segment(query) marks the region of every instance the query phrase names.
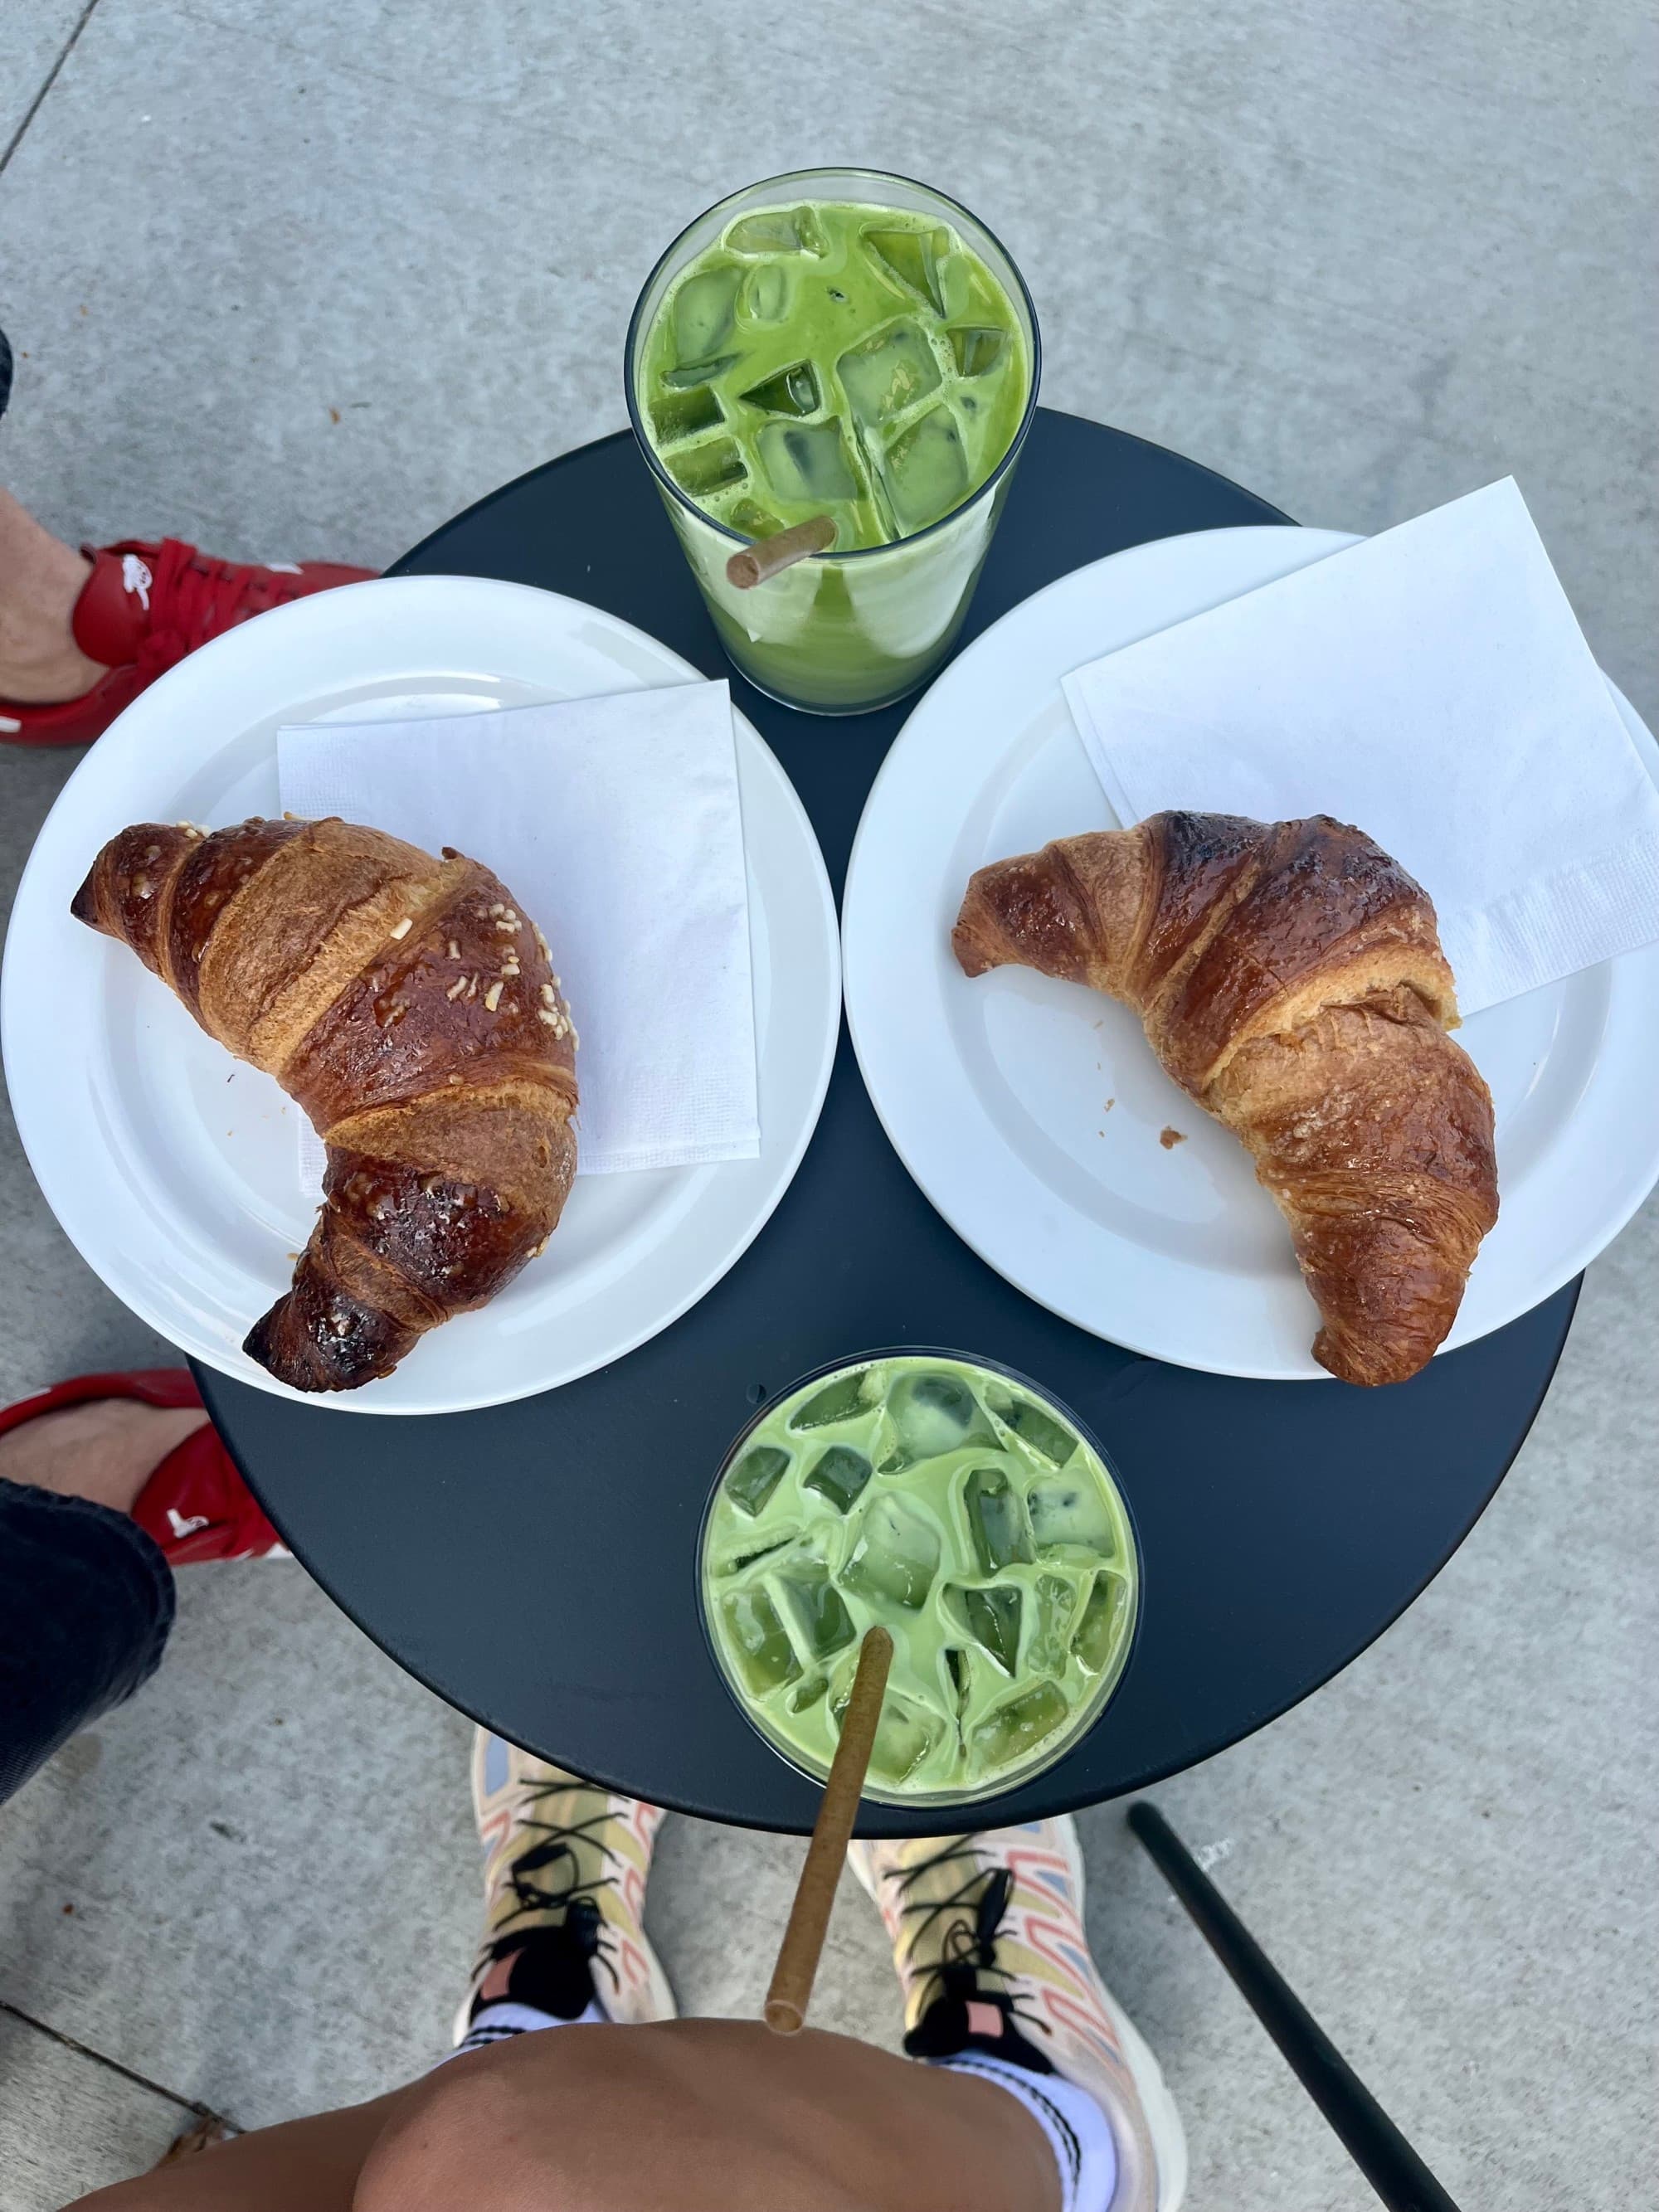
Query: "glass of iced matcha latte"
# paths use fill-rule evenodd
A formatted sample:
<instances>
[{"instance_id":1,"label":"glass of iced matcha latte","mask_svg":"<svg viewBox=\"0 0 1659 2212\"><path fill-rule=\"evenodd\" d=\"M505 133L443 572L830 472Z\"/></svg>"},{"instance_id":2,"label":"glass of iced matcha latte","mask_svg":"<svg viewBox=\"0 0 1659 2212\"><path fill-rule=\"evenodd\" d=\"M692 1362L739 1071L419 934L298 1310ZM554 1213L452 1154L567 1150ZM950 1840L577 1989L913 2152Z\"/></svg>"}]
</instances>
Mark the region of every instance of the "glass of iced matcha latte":
<instances>
[{"instance_id":1,"label":"glass of iced matcha latte","mask_svg":"<svg viewBox=\"0 0 1659 2212\"><path fill-rule=\"evenodd\" d=\"M1020 274L993 234L964 209L925 185L878 172L825 169L797 173L750 186L702 215L667 250L641 294L628 337L625 379L631 422L724 644L738 667L762 690L790 704L828 714L863 711L903 696L933 674L958 630L1035 408L1041 348L1034 311ZM834 524L832 547L744 591L726 572L732 554L817 516Z\"/></svg>"},{"instance_id":2,"label":"glass of iced matcha latte","mask_svg":"<svg viewBox=\"0 0 1659 2212\"><path fill-rule=\"evenodd\" d=\"M1059 1401L1014 1371L944 1352L878 1352L814 1373L761 1411L732 1446L715 1485L702 1533L701 1585L705 1626L726 1684L757 1728L786 1759L817 1779L828 1775L864 1632L878 1621L891 1632L896 1650L865 1794L882 1802L958 1804L1005 1792L1051 1765L1098 1719L1127 1662L1138 1614L1139 1567L1130 1516L1101 1450Z\"/></svg>"}]
</instances>

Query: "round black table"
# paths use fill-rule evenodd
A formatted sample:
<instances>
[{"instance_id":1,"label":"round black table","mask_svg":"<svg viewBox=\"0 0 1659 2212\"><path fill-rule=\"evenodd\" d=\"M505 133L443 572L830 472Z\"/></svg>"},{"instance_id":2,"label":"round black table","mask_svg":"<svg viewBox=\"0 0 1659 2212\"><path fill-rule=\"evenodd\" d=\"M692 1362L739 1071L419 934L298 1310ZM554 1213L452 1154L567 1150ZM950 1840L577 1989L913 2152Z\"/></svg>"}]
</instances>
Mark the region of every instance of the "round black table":
<instances>
[{"instance_id":1,"label":"round black table","mask_svg":"<svg viewBox=\"0 0 1659 2212\"><path fill-rule=\"evenodd\" d=\"M289 1401L198 1370L210 1411L248 1479L301 1560L363 1630L442 1697L518 1742L626 1792L730 1823L804 1832L817 1796L751 1731L716 1675L699 1622L693 1552L713 1470L753 1406L824 1361L877 1346L917 1342L994 1356L1042 1380L1078 1408L1115 1456L1144 1554L1143 1627L1128 1671L1104 1717L1075 1752L1029 1787L954 1819L959 1827L1036 1816L1137 1788L1232 1744L1319 1687L1377 1636L1443 1566L1492 1496L1533 1420L1569 1328L1577 1285L1401 1387L1368 1393L1333 1382L1261 1384L1178 1369L1128 1353L1060 1322L1002 1281L955 1237L915 1188L879 1128L844 1035L820 1126L794 1182L753 1247L690 1314L623 1360L540 1398L450 1418L377 1419ZM399 570L512 578L594 602L653 634L712 676L731 675L632 441L620 434L569 454L483 500L406 556ZM1127 545L1173 533L1286 520L1273 507L1181 457L1097 425L1046 410L1038 416L965 631L969 637L1054 577ZM733 696L775 750L810 812L838 888L866 793L908 708L830 721L786 710L733 677ZM931 1832L952 1817L870 1808L865 1832ZM624 1553L635 1561L625 1580L605 1569Z\"/></svg>"}]
</instances>

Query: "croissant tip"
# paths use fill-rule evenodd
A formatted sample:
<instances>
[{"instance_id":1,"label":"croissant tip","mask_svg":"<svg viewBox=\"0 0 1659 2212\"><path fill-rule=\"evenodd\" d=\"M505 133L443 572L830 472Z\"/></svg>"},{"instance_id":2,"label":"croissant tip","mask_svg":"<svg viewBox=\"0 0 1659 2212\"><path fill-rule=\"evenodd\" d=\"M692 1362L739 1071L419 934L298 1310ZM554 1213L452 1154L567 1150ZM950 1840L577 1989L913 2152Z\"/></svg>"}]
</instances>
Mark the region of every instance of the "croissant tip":
<instances>
[{"instance_id":1,"label":"croissant tip","mask_svg":"<svg viewBox=\"0 0 1659 2212\"><path fill-rule=\"evenodd\" d=\"M281 1371L276 1345L276 1327L288 1302L286 1293L249 1330L240 1347L245 1354L280 1380L290 1379Z\"/></svg>"},{"instance_id":2,"label":"croissant tip","mask_svg":"<svg viewBox=\"0 0 1659 2212\"><path fill-rule=\"evenodd\" d=\"M344 1387L311 1358L295 1356L285 1340L291 1295L280 1299L250 1330L241 1344L243 1352L277 1381L305 1395L314 1395Z\"/></svg>"},{"instance_id":3,"label":"croissant tip","mask_svg":"<svg viewBox=\"0 0 1659 2212\"><path fill-rule=\"evenodd\" d=\"M1321 1329L1311 1348L1314 1358L1334 1378L1352 1387L1370 1389L1389 1388L1413 1379L1430 1363L1435 1346L1395 1352L1392 1358L1383 1351L1368 1346L1340 1345L1329 1328Z\"/></svg>"},{"instance_id":4,"label":"croissant tip","mask_svg":"<svg viewBox=\"0 0 1659 2212\"><path fill-rule=\"evenodd\" d=\"M953 929L951 934L951 945L957 962L966 976L974 978L983 975L997 963L985 951L978 941L967 919L966 907Z\"/></svg>"},{"instance_id":5,"label":"croissant tip","mask_svg":"<svg viewBox=\"0 0 1659 2212\"><path fill-rule=\"evenodd\" d=\"M95 888L96 864L94 863L70 902L70 913L75 919L90 927L97 927Z\"/></svg>"},{"instance_id":6,"label":"croissant tip","mask_svg":"<svg viewBox=\"0 0 1659 2212\"><path fill-rule=\"evenodd\" d=\"M296 1272L295 1285L253 1325L242 1342L243 1352L281 1382L307 1395L351 1390L392 1373L416 1336L385 1313L351 1298L325 1273L314 1269L308 1252ZM338 1325L349 1313L349 1326Z\"/></svg>"}]
</instances>

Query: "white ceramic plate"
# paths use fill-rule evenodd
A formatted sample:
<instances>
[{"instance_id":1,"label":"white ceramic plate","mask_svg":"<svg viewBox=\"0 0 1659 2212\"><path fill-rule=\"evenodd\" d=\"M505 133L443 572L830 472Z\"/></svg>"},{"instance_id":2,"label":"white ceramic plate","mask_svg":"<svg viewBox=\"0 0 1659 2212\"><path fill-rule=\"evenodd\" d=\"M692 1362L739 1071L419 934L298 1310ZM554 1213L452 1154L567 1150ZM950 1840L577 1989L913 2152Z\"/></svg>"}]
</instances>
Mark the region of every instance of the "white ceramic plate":
<instances>
[{"instance_id":1,"label":"white ceramic plate","mask_svg":"<svg viewBox=\"0 0 1659 2212\"><path fill-rule=\"evenodd\" d=\"M698 672L647 635L590 605L525 586L477 579L422 576L356 585L278 610L209 644L138 697L70 777L40 833L13 908L0 1000L6 1074L24 1146L49 1204L87 1262L136 1313L185 1351L237 1379L291 1395L239 1349L247 1328L286 1285L313 1215L296 1175L295 1111L270 1079L230 1060L132 956L72 921L68 902L106 837L131 821L189 819L216 826L278 808L275 733L280 724L331 716L448 714L698 680ZM833 898L814 833L791 783L750 724L737 717L737 753L750 888L763 1154L753 1162L579 1179L549 1249L489 1306L433 1331L389 1378L319 1402L372 1413L442 1413L508 1401L556 1387L619 1357L663 1329L704 1294L747 1249L788 1185L817 1122L833 1060L840 1012L839 950Z\"/></svg>"},{"instance_id":2,"label":"white ceramic plate","mask_svg":"<svg viewBox=\"0 0 1659 2212\"><path fill-rule=\"evenodd\" d=\"M939 1212L988 1263L1036 1300L1085 1328L1129 1348L1190 1367L1273 1380L1322 1376L1309 1350L1318 1323L1282 1221L1238 1143L1165 1077L1128 1010L1078 987L1010 968L970 983L953 960L948 934L972 871L1065 834L1117 826L1072 724L1059 679L1091 659L1207 609L1355 542L1345 534L1276 526L1200 533L1141 545L1068 575L1013 610L950 665L909 718L872 789L856 842L842 907L848 1020L865 1080L891 1141ZM1613 1239L1659 1177L1659 946L1631 954L1475 1016L1460 1033L1495 1097L1501 1217L1480 1251L1447 1348L1476 1340L1522 1314L1571 1279ZM1613 696L1649 769L1659 781L1659 749L1616 690ZM1166 1127L1186 1140L1164 1149Z\"/></svg>"}]
</instances>

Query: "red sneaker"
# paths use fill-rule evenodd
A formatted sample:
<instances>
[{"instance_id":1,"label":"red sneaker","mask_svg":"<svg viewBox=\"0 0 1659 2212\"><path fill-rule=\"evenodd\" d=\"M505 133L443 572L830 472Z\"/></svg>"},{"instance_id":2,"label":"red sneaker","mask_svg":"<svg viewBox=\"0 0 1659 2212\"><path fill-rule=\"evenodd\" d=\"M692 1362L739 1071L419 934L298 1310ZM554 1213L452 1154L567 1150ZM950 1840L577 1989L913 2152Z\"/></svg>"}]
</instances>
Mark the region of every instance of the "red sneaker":
<instances>
[{"instance_id":1,"label":"red sneaker","mask_svg":"<svg viewBox=\"0 0 1659 2212\"><path fill-rule=\"evenodd\" d=\"M161 674L212 637L276 605L374 576L371 570L325 562L264 566L232 563L208 556L179 540L167 538L156 544L131 540L101 549L82 548L94 566L72 612L72 634L82 652L106 666L108 672L81 696L64 702L35 704L0 699L0 738L21 744L84 744L96 738L126 705Z\"/></svg>"},{"instance_id":2,"label":"red sneaker","mask_svg":"<svg viewBox=\"0 0 1659 2212\"><path fill-rule=\"evenodd\" d=\"M131 1516L156 1540L172 1565L288 1554L282 1540L245 1485L209 1419L157 1465L136 1502ZM0 1435L65 1406L118 1397L167 1408L200 1407L202 1401L187 1369L172 1369L79 1376L0 1412Z\"/></svg>"}]
</instances>

